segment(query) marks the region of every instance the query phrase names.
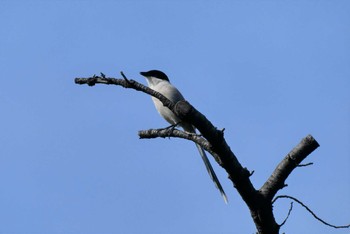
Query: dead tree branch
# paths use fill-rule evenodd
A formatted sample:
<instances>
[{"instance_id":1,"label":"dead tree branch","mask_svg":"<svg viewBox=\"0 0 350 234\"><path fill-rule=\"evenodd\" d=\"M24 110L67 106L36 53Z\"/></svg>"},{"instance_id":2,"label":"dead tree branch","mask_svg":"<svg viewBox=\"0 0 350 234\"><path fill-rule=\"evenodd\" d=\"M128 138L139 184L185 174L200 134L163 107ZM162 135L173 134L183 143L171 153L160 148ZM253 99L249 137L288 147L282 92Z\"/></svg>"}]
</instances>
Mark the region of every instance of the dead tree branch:
<instances>
[{"instance_id":1,"label":"dead tree branch","mask_svg":"<svg viewBox=\"0 0 350 234\"><path fill-rule=\"evenodd\" d=\"M140 139L149 139L161 137L161 138L165 138L170 137L186 139L194 142L200 145L201 146L212 155L218 163L220 166L221 164L220 160L217 154L211 149L211 145L207 140L200 136L196 134L190 133L176 129L173 129L163 128L161 129L156 129L142 130L138 132Z\"/></svg>"},{"instance_id":2,"label":"dead tree branch","mask_svg":"<svg viewBox=\"0 0 350 234\"><path fill-rule=\"evenodd\" d=\"M102 72L103 76L97 76L95 75L91 77L87 78L75 78L75 83L78 84L86 84L90 86L94 86L96 84L103 84L112 85L110 84L121 86L125 88L130 88L135 90L140 91L155 97L161 101L167 107L172 110L173 109L175 104L174 104L164 96L158 92L155 91L142 84L139 83L134 80L130 79L132 80L127 79L123 72L121 72L123 79L119 79L107 77L106 77Z\"/></svg>"},{"instance_id":3,"label":"dead tree branch","mask_svg":"<svg viewBox=\"0 0 350 234\"><path fill-rule=\"evenodd\" d=\"M249 208L259 234L278 234L280 227L275 220L272 207L272 200L276 193L285 186L285 181L293 170L312 152L319 146L316 140L310 135L306 136L279 164L263 186L257 191L250 180L251 174L247 168L242 167L242 166L228 145L224 137L224 131L218 129L202 114L186 101L181 101L173 103L161 94L133 80L129 80L122 72L123 79L108 78L103 74L100 76L95 76L88 78L75 78L75 84L87 84L90 86L97 84L112 84L121 86L125 88L130 88L143 92L159 99L163 104L171 110L182 120L193 125L200 132L201 136L196 135L173 129L170 131L167 129L153 129L141 131L139 133L140 138L171 137L177 137L193 141L204 147L227 172L229 178L238 192ZM290 208L287 218L282 224L286 221L291 211Z\"/></svg>"},{"instance_id":4,"label":"dead tree branch","mask_svg":"<svg viewBox=\"0 0 350 234\"><path fill-rule=\"evenodd\" d=\"M263 196L270 200L274 197L278 190L282 189L285 185L285 181L290 174L307 156L319 146L318 142L310 135L306 136L298 145L291 150L279 164L276 168L272 174L261 188L260 191Z\"/></svg>"}]
</instances>

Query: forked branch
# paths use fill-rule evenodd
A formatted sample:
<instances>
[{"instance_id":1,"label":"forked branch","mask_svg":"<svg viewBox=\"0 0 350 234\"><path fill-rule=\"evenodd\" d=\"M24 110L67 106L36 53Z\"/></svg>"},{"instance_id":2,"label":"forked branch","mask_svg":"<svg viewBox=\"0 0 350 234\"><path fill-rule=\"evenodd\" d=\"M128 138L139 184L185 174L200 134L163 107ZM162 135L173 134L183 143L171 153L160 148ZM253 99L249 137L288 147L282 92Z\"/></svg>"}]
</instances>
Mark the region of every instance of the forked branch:
<instances>
[{"instance_id":1,"label":"forked branch","mask_svg":"<svg viewBox=\"0 0 350 234\"><path fill-rule=\"evenodd\" d=\"M177 137L190 140L199 144L211 154L216 160L227 172L231 181L249 208L253 219L257 228L258 233L263 234L275 234L279 233L280 226L276 222L273 213L272 204L272 200L276 193L285 186L285 181L292 171L298 166L302 166L301 162L320 145L316 141L311 135L306 136L280 163L272 174L260 190L256 190L250 180L251 174L248 169L242 167L242 166L226 142L223 131L218 129L202 114L186 101L180 101L177 103L173 103L161 94L133 80L129 79L121 72L123 79L110 78L101 73L101 76L96 76L85 78L75 78L75 84L87 84L90 86L97 84L113 84L143 92L159 99L163 104L171 110L182 120L193 125L200 132L201 136L191 134L175 129L170 130L166 129L154 129L139 131L140 138L171 137ZM286 219L282 224L287 220L292 208L291 208Z\"/></svg>"}]
</instances>

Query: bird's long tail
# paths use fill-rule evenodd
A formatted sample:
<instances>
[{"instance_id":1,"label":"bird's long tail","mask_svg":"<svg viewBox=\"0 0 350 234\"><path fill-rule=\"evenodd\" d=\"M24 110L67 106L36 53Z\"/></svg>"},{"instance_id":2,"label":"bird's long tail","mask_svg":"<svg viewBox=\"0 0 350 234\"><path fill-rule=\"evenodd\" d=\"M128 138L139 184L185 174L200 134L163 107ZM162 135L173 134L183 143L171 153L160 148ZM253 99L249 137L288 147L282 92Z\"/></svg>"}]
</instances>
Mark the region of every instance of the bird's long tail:
<instances>
[{"instance_id":1,"label":"bird's long tail","mask_svg":"<svg viewBox=\"0 0 350 234\"><path fill-rule=\"evenodd\" d=\"M196 146L199 152L207 170L212 180L217 188L220 192L226 204L228 203L228 200L226 195L216 175L208 158L204 150L200 145L196 143ZM186 131L191 133L196 134L195 127L189 124L184 123L180 123L181 127Z\"/></svg>"},{"instance_id":2,"label":"bird's long tail","mask_svg":"<svg viewBox=\"0 0 350 234\"><path fill-rule=\"evenodd\" d=\"M204 163L208 172L208 173L213 181L215 185L219 190L226 204L228 203L228 200L226 195L216 175L208 158L203 148L198 144L196 144L196 145Z\"/></svg>"}]
</instances>

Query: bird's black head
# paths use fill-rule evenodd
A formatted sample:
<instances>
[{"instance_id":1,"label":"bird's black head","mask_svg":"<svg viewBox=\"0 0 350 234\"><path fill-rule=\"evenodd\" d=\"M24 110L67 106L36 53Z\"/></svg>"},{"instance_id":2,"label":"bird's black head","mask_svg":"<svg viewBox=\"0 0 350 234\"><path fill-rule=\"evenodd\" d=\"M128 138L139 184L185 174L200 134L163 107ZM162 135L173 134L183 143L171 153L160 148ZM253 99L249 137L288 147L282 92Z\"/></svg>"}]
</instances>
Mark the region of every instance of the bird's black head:
<instances>
[{"instance_id":1,"label":"bird's black head","mask_svg":"<svg viewBox=\"0 0 350 234\"><path fill-rule=\"evenodd\" d=\"M163 80L169 81L169 79L166 74L161 71L157 70L151 70L147 72L140 72L141 75L147 77L153 77Z\"/></svg>"}]
</instances>

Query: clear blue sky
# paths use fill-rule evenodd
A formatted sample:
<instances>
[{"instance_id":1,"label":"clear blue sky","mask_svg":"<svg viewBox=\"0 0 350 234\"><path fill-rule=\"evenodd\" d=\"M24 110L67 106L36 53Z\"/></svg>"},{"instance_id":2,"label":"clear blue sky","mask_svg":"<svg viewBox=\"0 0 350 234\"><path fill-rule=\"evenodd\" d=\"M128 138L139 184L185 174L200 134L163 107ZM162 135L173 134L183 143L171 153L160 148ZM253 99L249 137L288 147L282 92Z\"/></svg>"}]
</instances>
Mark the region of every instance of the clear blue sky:
<instances>
[{"instance_id":1,"label":"clear blue sky","mask_svg":"<svg viewBox=\"0 0 350 234\"><path fill-rule=\"evenodd\" d=\"M350 1L119 1L1 1L0 2L0 66L1 76L0 99L1 112L0 123L0 233L60 234L65 233L163 233L169 234L188 233L254 233L255 228L247 208L221 168L214 166L229 198L229 204L225 205L209 178L193 143L178 139L139 140L137 130L168 126L157 114L149 97L141 93L115 86L100 85L93 87L74 85L74 77L86 77L101 72L117 78L122 70L127 76L145 83L139 72L152 69L163 70L189 101L219 128L225 128L226 139L244 167L255 171L252 180L256 188L260 187L283 157L307 134L312 134L321 145L305 162L314 162L313 166L297 169L287 180L288 186L279 193L294 196L303 201L321 217L330 222L338 225L350 223ZM349 233L349 230L334 230L319 223L301 207L295 204L290 218L282 230L288 233ZM277 222L282 222L289 208L289 201L280 201L275 206Z\"/></svg>"}]
</instances>

